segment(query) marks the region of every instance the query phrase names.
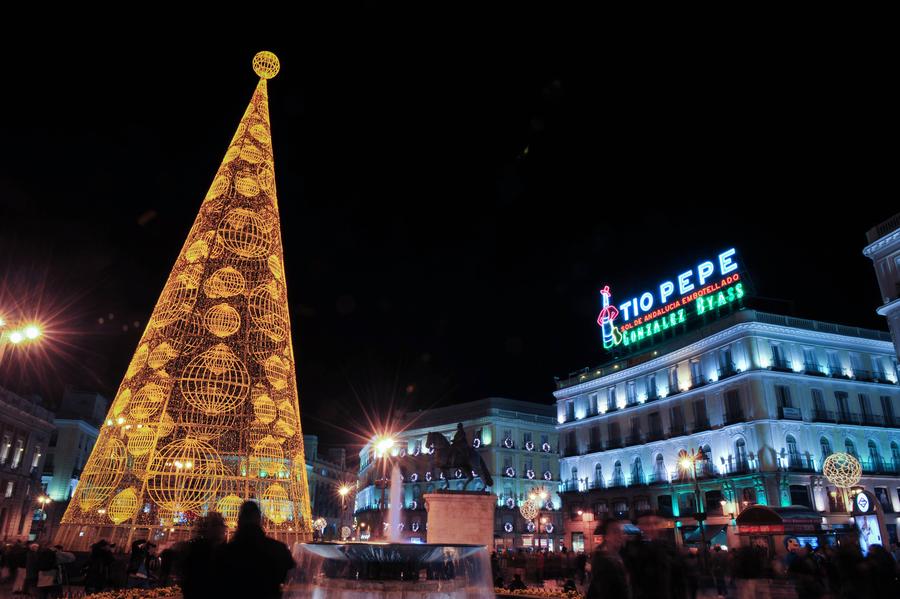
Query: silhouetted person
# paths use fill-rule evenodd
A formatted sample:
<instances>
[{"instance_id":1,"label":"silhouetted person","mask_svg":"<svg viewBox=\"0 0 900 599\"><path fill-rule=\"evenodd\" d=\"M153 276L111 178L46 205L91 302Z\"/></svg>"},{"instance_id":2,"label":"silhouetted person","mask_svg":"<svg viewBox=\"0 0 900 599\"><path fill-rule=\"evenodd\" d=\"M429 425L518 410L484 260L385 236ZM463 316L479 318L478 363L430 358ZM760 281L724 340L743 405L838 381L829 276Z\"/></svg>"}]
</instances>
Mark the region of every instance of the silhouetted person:
<instances>
[{"instance_id":1,"label":"silhouetted person","mask_svg":"<svg viewBox=\"0 0 900 599\"><path fill-rule=\"evenodd\" d=\"M214 576L217 587L216 597L242 599L250 597L262 599L276 599L281 597L281 585L285 580L288 571L296 565L286 546L279 541L266 537L261 525L261 513L258 505L251 501L245 501L240 508L237 530L232 540L220 548L215 558Z\"/></svg>"},{"instance_id":2,"label":"silhouetted person","mask_svg":"<svg viewBox=\"0 0 900 599\"><path fill-rule=\"evenodd\" d=\"M900 596L900 586L897 575L897 564L892 555L885 550L883 546L877 544L869 545L868 552L863 564L864 579L867 583L868 596L873 598L894 597Z\"/></svg>"},{"instance_id":3,"label":"silhouetted person","mask_svg":"<svg viewBox=\"0 0 900 599\"><path fill-rule=\"evenodd\" d=\"M509 584L508 590L512 591L519 590L524 590L527 588L525 584L522 580L520 574L514 574L514 580Z\"/></svg>"},{"instance_id":4,"label":"silhouetted person","mask_svg":"<svg viewBox=\"0 0 900 599\"><path fill-rule=\"evenodd\" d=\"M105 540L100 540L92 545L86 568L84 584L86 593L94 593L102 591L106 588L109 578L109 568L115 559L112 553L109 543Z\"/></svg>"},{"instance_id":5,"label":"silhouetted person","mask_svg":"<svg viewBox=\"0 0 900 599\"><path fill-rule=\"evenodd\" d=\"M195 536L184 546L181 565L181 586L184 599L203 599L215 596L214 565L214 559L215 553L224 542L226 535L226 524L220 513L210 512L206 517L201 519L195 530Z\"/></svg>"},{"instance_id":6,"label":"silhouetted person","mask_svg":"<svg viewBox=\"0 0 900 599\"><path fill-rule=\"evenodd\" d=\"M586 593L586 599L600 599L604 598L625 599L630 599L631 594L626 571L620 553L625 542L624 522L616 520L608 520L598 526L594 536L600 536L601 542L600 547L594 552L591 563L591 582Z\"/></svg>"}]
</instances>

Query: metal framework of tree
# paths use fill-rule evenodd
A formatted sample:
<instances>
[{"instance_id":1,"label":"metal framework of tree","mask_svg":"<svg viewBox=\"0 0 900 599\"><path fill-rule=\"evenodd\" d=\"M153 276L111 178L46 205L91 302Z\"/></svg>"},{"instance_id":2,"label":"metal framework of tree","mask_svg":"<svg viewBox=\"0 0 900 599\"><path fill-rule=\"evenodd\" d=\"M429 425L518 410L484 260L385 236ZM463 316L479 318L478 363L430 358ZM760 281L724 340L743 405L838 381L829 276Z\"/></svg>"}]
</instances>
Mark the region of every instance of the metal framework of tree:
<instances>
[{"instance_id":1,"label":"metal framework of tree","mask_svg":"<svg viewBox=\"0 0 900 599\"><path fill-rule=\"evenodd\" d=\"M278 74L279 62L273 53L260 52L252 63L260 80L199 211L126 372L63 519L56 541L80 550L102 538L128 546L136 539L178 540L187 536L194 521L210 511L219 511L233 528L240 503L247 499L259 500L267 533L285 541L309 539L312 528L283 259L267 96L267 80Z\"/></svg>"}]
</instances>

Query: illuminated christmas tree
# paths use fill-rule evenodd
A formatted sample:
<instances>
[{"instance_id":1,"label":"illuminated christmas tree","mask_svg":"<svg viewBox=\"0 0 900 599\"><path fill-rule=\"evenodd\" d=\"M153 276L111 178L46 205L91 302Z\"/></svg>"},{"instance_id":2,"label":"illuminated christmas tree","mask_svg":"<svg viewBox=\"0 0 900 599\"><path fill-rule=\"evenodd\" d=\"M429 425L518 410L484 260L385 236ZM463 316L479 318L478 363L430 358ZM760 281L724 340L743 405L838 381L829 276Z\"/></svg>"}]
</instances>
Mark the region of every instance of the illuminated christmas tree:
<instances>
[{"instance_id":1,"label":"illuminated christmas tree","mask_svg":"<svg viewBox=\"0 0 900 599\"><path fill-rule=\"evenodd\" d=\"M254 56L253 69L261 78L216 174L126 372L62 521L56 540L69 548L84 549L101 538L130 547L131 541L144 538L166 541L188 538L193 521L211 511L219 511L233 528L240 504L247 499L259 500L267 533L287 542L309 539L312 530L276 192L266 82L279 71L278 57L267 51Z\"/></svg>"}]
</instances>

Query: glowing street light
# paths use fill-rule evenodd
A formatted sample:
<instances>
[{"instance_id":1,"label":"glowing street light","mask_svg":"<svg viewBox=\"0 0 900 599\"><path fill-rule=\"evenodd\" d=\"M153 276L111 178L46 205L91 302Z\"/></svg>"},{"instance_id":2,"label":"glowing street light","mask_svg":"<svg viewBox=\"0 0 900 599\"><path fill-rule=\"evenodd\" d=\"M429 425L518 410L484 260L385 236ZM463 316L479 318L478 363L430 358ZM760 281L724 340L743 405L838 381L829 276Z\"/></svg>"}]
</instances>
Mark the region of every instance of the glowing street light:
<instances>
[{"instance_id":1,"label":"glowing street light","mask_svg":"<svg viewBox=\"0 0 900 599\"><path fill-rule=\"evenodd\" d=\"M24 328L23 332L25 337L30 340L34 340L41 336L42 333L40 328L34 324L30 324Z\"/></svg>"},{"instance_id":2,"label":"glowing street light","mask_svg":"<svg viewBox=\"0 0 900 599\"><path fill-rule=\"evenodd\" d=\"M9 338L10 342L14 344L18 344L22 342L25 338L22 332L18 331L14 331L9 334Z\"/></svg>"},{"instance_id":3,"label":"glowing street light","mask_svg":"<svg viewBox=\"0 0 900 599\"><path fill-rule=\"evenodd\" d=\"M386 435L380 437L376 439L375 446L377 451L383 455L391 449L395 444L395 440L390 436Z\"/></svg>"}]
</instances>

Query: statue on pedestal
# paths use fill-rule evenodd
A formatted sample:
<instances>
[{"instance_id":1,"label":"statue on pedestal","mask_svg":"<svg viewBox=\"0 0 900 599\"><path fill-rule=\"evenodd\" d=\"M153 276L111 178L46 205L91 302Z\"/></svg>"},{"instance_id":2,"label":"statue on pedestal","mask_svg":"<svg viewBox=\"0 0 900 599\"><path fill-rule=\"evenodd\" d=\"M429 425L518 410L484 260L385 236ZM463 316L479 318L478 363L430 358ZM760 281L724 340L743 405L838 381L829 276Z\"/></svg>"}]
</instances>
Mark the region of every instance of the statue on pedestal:
<instances>
[{"instance_id":1,"label":"statue on pedestal","mask_svg":"<svg viewBox=\"0 0 900 599\"><path fill-rule=\"evenodd\" d=\"M444 490L449 490L450 472L462 471L466 478L463 490L473 481L476 475L481 478L486 488L493 486L493 480L489 469L478 451L469 444L463 426L459 423L452 442L448 442L444 435L433 431L428 433L426 440L426 447L430 448L432 457L432 465L441 471L445 480Z\"/></svg>"}]
</instances>

